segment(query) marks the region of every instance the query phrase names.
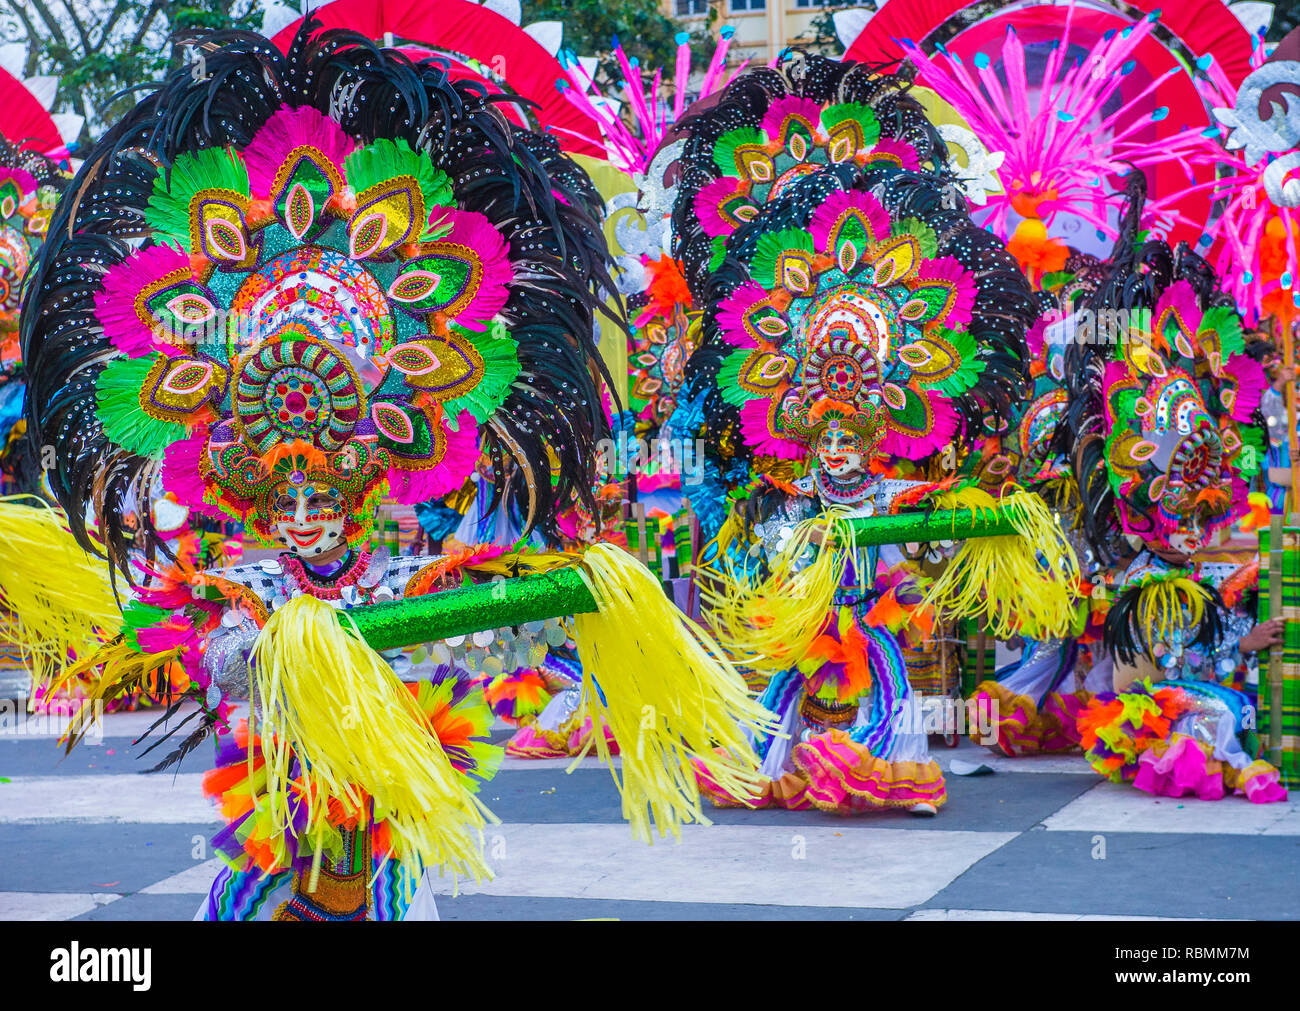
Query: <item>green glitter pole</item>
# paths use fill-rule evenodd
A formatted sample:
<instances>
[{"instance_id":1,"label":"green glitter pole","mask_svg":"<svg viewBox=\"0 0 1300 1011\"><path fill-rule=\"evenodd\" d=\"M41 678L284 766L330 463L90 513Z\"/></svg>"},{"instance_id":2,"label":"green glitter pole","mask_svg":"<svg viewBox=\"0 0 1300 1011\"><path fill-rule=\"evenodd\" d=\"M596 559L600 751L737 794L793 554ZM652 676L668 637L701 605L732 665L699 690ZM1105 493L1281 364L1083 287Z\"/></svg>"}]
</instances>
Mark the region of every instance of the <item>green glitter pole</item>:
<instances>
[{"instance_id":1,"label":"green glitter pole","mask_svg":"<svg viewBox=\"0 0 1300 1011\"><path fill-rule=\"evenodd\" d=\"M363 638L372 648L381 651L441 640L451 637L597 610L596 602L577 568L569 567L542 573L468 586L457 589L354 608L345 613L356 622Z\"/></svg>"},{"instance_id":2,"label":"green glitter pole","mask_svg":"<svg viewBox=\"0 0 1300 1011\"><path fill-rule=\"evenodd\" d=\"M1015 535L1016 531L1010 514L1003 506L975 510L967 508L936 511L930 514L905 513L859 518L849 521L854 529L856 546L863 547L882 545L964 540L981 537Z\"/></svg>"},{"instance_id":3,"label":"green glitter pole","mask_svg":"<svg viewBox=\"0 0 1300 1011\"><path fill-rule=\"evenodd\" d=\"M438 593L355 608L346 612L355 622L370 647L382 651L546 619L596 611L596 602L577 568L569 568L470 586ZM898 543L915 543L1016 534L1010 516L1001 506L977 511L969 509L945 510L928 514L901 514L851 519L858 547Z\"/></svg>"}]
</instances>

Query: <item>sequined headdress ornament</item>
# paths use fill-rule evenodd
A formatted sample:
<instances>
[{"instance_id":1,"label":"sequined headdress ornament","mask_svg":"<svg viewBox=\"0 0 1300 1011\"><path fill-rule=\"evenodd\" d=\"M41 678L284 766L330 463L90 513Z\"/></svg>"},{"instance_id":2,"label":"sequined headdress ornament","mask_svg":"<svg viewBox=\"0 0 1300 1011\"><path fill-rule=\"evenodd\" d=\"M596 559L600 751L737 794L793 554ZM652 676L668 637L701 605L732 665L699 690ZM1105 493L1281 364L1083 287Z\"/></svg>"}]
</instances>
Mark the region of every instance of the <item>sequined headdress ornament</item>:
<instances>
[{"instance_id":1,"label":"sequined headdress ornament","mask_svg":"<svg viewBox=\"0 0 1300 1011\"><path fill-rule=\"evenodd\" d=\"M776 68L752 71L730 85L717 105L689 122L683 177L674 214L689 282L710 309L705 318L706 344L693 356L688 388L703 397L707 434L723 457L743 447L757 458L799 459L824 427L835 424L860 431L870 451L920 460L976 427L981 413L1005 414L1024 387L1024 332L1035 310L1028 285L999 240L972 225L939 136L897 79L873 73L869 67L795 54Z\"/></svg>"},{"instance_id":2,"label":"sequined headdress ornament","mask_svg":"<svg viewBox=\"0 0 1300 1011\"><path fill-rule=\"evenodd\" d=\"M474 83L451 83L436 62L415 62L343 30L314 33L308 22L284 56L261 36L237 32L212 36L204 46L206 79L179 71L125 117L90 154L74 186L79 199L59 209L40 263L23 337L33 379L30 418L57 452L52 485L75 524L92 502L116 561L121 561L120 514L127 491L162 474L163 485L192 507L207 503L239 516L257 515L279 483L308 475L303 467L282 468L285 446L302 444L318 473L351 496L352 540L363 537L371 499L388 489L400 502L420 501L462 486L485 444L497 460L514 459L525 477L516 492L526 524L550 527L559 508L590 498L595 442L608 429L596 388L601 368L591 339L596 286L610 288L591 184L549 138L512 127Z\"/></svg>"},{"instance_id":3,"label":"sequined headdress ornament","mask_svg":"<svg viewBox=\"0 0 1300 1011\"><path fill-rule=\"evenodd\" d=\"M1068 345L1066 371L1070 387L1069 419L1075 444L1074 466L1085 508L1085 526L1096 548L1114 556L1116 533L1133 534L1152 546L1168 548L1175 533L1207 533L1226 526L1246 511L1246 478L1258 468L1260 437L1257 408L1267 381L1261 365L1246 353L1240 316L1210 266L1183 243L1173 250L1163 241L1140 241L1137 223L1146 186L1140 175L1129 185L1125 227L1097 288L1085 300L1083 310L1096 320L1107 314L1119 322L1117 343L1078 338Z\"/></svg>"},{"instance_id":4,"label":"sequined headdress ornament","mask_svg":"<svg viewBox=\"0 0 1300 1011\"><path fill-rule=\"evenodd\" d=\"M1037 492L1043 484L1061 476L1053 445L1056 430L1064 413L1063 366L1063 349L1053 342L1050 325L1056 312L1056 299L1048 292L1036 291L1039 317L1026 335L1032 391L1010 418L984 418L984 442L962 462L961 471L974 477L982 488L995 494L1009 482Z\"/></svg>"}]
</instances>

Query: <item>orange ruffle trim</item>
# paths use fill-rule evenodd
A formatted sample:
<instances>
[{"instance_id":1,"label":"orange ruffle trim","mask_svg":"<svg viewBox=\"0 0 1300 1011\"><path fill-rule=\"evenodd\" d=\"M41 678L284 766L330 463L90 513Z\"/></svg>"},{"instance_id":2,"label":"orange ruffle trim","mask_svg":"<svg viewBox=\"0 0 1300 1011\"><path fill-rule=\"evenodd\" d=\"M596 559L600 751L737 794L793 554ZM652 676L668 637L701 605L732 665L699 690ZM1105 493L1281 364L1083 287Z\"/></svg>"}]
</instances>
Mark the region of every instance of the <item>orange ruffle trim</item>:
<instances>
[{"instance_id":1,"label":"orange ruffle trim","mask_svg":"<svg viewBox=\"0 0 1300 1011\"><path fill-rule=\"evenodd\" d=\"M1091 693L1081 691L1064 695L1054 693L1048 698L1053 711L1039 709L1030 697L1013 693L998 681L983 681L977 687L971 697L981 709L988 707L997 741L994 749L1010 757L1028 754L1065 752L1080 747L1080 737L1072 711L1083 711L1091 698ZM984 720L973 720L968 728L969 735L974 742L982 744L980 725Z\"/></svg>"}]
</instances>

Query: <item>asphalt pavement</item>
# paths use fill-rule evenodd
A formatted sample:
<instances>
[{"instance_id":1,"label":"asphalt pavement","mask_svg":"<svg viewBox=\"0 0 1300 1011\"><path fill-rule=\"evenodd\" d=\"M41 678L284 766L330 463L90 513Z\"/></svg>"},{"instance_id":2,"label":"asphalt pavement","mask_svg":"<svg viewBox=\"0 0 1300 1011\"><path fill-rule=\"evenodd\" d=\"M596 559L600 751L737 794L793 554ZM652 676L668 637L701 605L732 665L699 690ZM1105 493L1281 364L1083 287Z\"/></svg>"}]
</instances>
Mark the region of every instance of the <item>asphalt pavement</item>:
<instances>
[{"instance_id":1,"label":"asphalt pavement","mask_svg":"<svg viewBox=\"0 0 1300 1011\"><path fill-rule=\"evenodd\" d=\"M611 772L588 758L569 773L570 762L509 760L481 795L501 822L488 828L486 843L495 879L485 884L440 882L439 913L445 920L675 920L1122 918L1300 919L1300 802L1254 806L1239 796L1216 802L1160 799L1098 779L1079 755L1009 760L968 742L950 751L935 739L933 752L946 769L949 801L933 819L886 811L847 818L822 813L707 809L712 825L685 827L679 840L635 841L623 818ZM0 919L192 919L219 865L207 844L221 820L198 786L210 753L193 755L179 772L145 775L132 739L158 715L142 712L106 716L103 738L63 756L50 725L0 719ZM991 769L980 775L951 775L952 760Z\"/></svg>"}]
</instances>

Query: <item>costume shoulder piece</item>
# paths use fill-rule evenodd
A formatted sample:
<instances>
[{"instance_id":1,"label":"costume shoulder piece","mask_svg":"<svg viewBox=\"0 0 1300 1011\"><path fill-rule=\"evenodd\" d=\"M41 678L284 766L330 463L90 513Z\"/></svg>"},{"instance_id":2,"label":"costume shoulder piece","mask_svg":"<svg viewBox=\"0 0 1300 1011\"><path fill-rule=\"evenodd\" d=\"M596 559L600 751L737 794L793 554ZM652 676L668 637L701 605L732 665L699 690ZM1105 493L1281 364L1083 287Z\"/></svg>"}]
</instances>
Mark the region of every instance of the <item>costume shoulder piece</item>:
<instances>
[{"instance_id":1,"label":"costume shoulder piece","mask_svg":"<svg viewBox=\"0 0 1300 1011\"><path fill-rule=\"evenodd\" d=\"M795 54L775 68L745 75L726 89L717 105L688 122L683 177L674 213L688 279L706 310L703 346L695 353L682 402L697 404L715 455L747 454L761 470L772 460L802 460L820 432L847 427L862 441L863 457L882 455L922 460L966 434L977 435L982 414L1005 414L1027 386L1024 334L1036 311L1029 286L1000 241L972 224L940 137L899 81L859 66Z\"/></svg>"},{"instance_id":2,"label":"costume shoulder piece","mask_svg":"<svg viewBox=\"0 0 1300 1011\"><path fill-rule=\"evenodd\" d=\"M385 488L400 502L418 502L462 487L483 447L522 468L518 502L528 527L553 525L555 513L575 500L590 501L595 441L608 432L596 387L601 369L592 338L596 286L609 287L593 189L552 140L514 127L476 84L451 82L439 64L410 60L346 31L316 32L308 20L285 55L257 35L218 33L205 43L205 79L178 72L142 101L90 153L38 261L22 335L32 382L29 422L57 452L50 483L83 542L86 505L94 506L111 558L123 565L122 503L157 477L184 504L249 518L254 533L267 539L268 502L285 484L323 484L349 503L346 538L361 542Z\"/></svg>"}]
</instances>

